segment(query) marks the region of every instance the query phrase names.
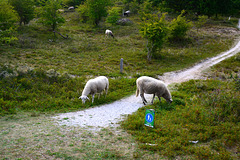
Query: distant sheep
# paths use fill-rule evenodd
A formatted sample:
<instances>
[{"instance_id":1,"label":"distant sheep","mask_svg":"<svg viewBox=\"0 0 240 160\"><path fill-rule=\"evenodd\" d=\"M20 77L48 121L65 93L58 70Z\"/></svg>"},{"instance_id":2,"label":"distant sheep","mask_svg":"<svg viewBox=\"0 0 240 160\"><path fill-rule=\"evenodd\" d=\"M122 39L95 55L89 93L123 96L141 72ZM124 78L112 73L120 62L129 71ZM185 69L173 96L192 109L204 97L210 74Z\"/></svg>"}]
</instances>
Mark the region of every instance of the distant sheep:
<instances>
[{"instance_id":1,"label":"distant sheep","mask_svg":"<svg viewBox=\"0 0 240 160\"><path fill-rule=\"evenodd\" d=\"M105 90L107 96L107 94L109 86L109 82L107 77L103 76L100 76L93 79L90 79L86 84L83 91L81 97L80 95L79 99L83 99L82 100L83 105L87 99L88 100L90 99L87 97L90 93L92 96L92 104L94 101L94 96L96 93L100 93L101 95L101 92Z\"/></svg>"},{"instance_id":2,"label":"distant sheep","mask_svg":"<svg viewBox=\"0 0 240 160\"><path fill-rule=\"evenodd\" d=\"M74 6L71 6L67 9L70 10L74 10Z\"/></svg>"},{"instance_id":3,"label":"distant sheep","mask_svg":"<svg viewBox=\"0 0 240 160\"><path fill-rule=\"evenodd\" d=\"M105 32L105 34L107 37L110 36L114 38L114 36L112 32L112 31L107 29Z\"/></svg>"},{"instance_id":4,"label":"distant sheep","mask_svg":"<svg viewBox=\"0 0 240 160\"><path fill-rule=\"evenodd\" d=\"M144 93L149 94L153 94L153 98L151 103L153 104L153 101L155 97L156 94L159 99L160 102L161 100L160 96L161 97L163 97L167 101L171 103L173 101L172 98L171 94L167 87L165 83L161 81L151 77L145 76L143 76L139 78L136 80L137 89L136 92L136 98L139 94L139 91L144 105L146 105L147 102L144 96Z\"/></svg>"},{"instance_id":5,"label":"distant sheep","mask_svg":"<svg viewBox=\"0 0 240 160\"><path fill-rule=\"evenodd\" d=\"M127 17L130 15L130 10L124 12L124 16L128 16Z\"/></svg>"}]
</instances>

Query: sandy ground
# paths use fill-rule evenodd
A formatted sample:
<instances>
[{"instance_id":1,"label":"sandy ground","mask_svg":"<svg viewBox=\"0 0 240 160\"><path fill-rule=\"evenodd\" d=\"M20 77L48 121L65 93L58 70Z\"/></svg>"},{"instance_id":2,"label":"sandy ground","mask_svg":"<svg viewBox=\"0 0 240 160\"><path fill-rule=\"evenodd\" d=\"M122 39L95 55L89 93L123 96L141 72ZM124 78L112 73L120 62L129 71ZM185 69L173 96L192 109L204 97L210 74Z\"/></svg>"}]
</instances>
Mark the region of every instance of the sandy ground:
<instances>
[{"instance_id":1,"label":"sandy ground","mask_svg":"<svg viewBox=\"0 0 240 160\"><path fill-rule=\"evenodd\" d=\"M91 130L99 130L106 127L114 127L118 126L118 122L120 122L126 115L131 114L139 109L139 108L144 106L139 95L137 98L134 94L132 96L116 101L110 104L107 104L92 108L81 111L68 113L60 114L52 118L56 119L56 123L60 125L73 126L79 126ZM202 73L212 66L240 52L240 41L237 42L233 48L227 51L222 53L215 57L206 60L188 69L180 71L166 73L162 76L158 78L162 80L168 85L174 83L179 83L193 79L198 79L202 78ZM145 95L145 96L149 103L152 95Z\"/></svg>"}]
</instances>

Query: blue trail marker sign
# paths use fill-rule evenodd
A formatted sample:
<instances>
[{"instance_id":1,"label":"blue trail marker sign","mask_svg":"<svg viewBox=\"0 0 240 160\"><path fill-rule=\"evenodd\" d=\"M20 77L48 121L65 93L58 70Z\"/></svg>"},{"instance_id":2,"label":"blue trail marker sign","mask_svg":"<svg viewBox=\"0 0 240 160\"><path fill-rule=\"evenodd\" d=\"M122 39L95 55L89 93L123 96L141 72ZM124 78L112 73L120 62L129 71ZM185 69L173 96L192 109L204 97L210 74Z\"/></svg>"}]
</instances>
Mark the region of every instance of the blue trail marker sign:
<instances>
[{"instance_id":1,"label":"blue trail marker sign","mask_svg":"<svg viewBox=\"0 0 240 160\"><path fill-rule=\"evenodd\" d=\"M145 113L145 121L144 125L148 126L153 128L154 126L154 121L155 111L152 109L147 109Z\"/></svg>"}]
</instances>

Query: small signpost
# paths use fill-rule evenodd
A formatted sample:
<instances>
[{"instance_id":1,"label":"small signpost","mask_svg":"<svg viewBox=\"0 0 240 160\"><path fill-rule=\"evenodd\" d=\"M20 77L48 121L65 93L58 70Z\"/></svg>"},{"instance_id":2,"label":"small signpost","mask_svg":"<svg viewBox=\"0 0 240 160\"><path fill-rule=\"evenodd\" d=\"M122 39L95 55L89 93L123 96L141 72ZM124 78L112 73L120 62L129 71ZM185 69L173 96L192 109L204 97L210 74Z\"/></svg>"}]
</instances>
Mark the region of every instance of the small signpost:
<instances>
[{"instance_id":1,"label":"small signpost","mask_svg":"<svg viewBox=\"0 0 240 160\"><path fill-rule=\"evenodd\" d=\"M155 111L152 109L147 109L145 113L145 121L144 125L148 126L153 128L154 126L154 121Z\"/></svg>"},{"instance_id":2,"label":"small signpost","mask_svg":"<svg viewBox=\"0 0 240 160\"><path fill-rule=\"evenodd\" d=\"M123 58L121 58L120 63L120 73L123 73Z\"/></svg>"}]
</instances>

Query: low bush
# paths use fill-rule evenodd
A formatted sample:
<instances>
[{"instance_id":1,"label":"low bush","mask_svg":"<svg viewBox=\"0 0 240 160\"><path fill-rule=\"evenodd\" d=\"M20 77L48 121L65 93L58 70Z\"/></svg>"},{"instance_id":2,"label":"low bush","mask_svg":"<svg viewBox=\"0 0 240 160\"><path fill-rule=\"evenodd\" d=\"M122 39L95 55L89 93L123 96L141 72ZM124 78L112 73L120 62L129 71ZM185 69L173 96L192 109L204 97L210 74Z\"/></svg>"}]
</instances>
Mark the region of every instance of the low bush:
<instances>
[{"instance_id":1,"label":"low bush","mask_svg":"<svg viewBox=\"0 0 240 160\"><path fill-rule=\"evenodd\" d=\"M33 70L28 72L6 77L1 77L0 86L0 105L1 115L10 114L16 113L16 110L32 111L45 112L65 112L69 111L78 110L95 105L101 105L99 104L109 103L118 99L125 96L129 95L133 93L135 89L135 79L118 78L114 79L109 78L110 84L110 88L106 97L102 96L98 99L95 100L93 104L89 100L84 106L78 98L81 94L87 80L86 77L71 78L67 75L59 76L49 76L48 73L41 70Z\"/></svg>"},{"instance_id":2,"label":"low bush","mask_svg":"<svg viewBox=\"0 0 240 160\"><path fill-rule=\"evenodd\" d=\"M239 113L240 108L239 103L240 95L238 91L234 90L234 82L224 82L217 80L193 80L180 84L177 88L177 91L172 91L173 103L169 105L166 101L158 102L140 109L134 114L128 116L127 120L122 123L122 126L132 134L135 135L140 144L140 148L157 151L162 155L169 157L175 157L181 155L183 156L190 155L198 159L233 158L228 149L229 147L233 147L239 143L240 136L240 128L238 124L240 122ZM155 110L155 124L154 128L149 128L143 125L145 110L150 108ZM192 141L198 141L197 145L190 142ZM210 148L208 144L205 148L203 145L210 143Z\"/></svg>"}]
</instances>

